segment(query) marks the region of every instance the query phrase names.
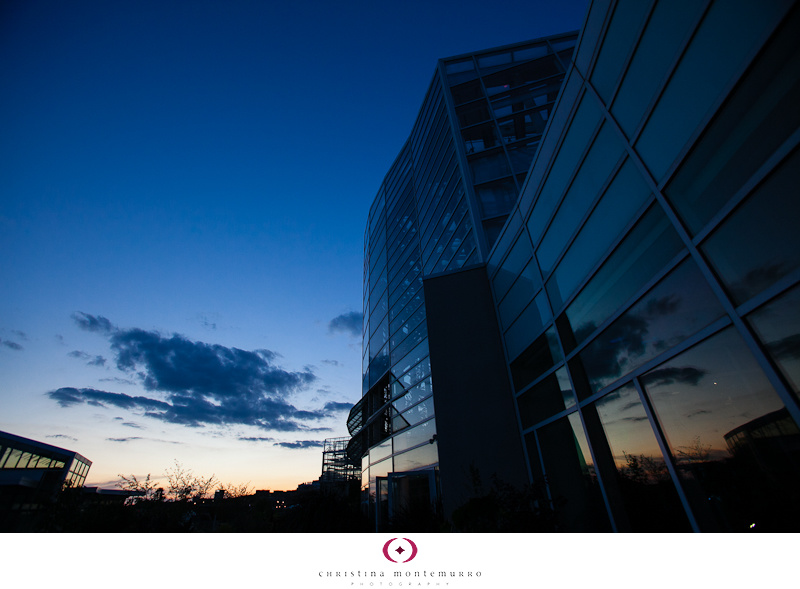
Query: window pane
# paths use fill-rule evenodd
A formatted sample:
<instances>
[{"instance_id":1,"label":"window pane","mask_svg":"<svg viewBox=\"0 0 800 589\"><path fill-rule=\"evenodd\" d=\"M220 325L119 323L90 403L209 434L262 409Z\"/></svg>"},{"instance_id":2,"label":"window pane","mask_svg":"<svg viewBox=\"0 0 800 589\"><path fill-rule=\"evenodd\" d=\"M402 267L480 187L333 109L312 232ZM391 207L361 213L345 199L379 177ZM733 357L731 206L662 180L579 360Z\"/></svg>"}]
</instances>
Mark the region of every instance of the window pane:
<instances>
[{"instance_id":1,"label":"window pane","mask_svg":"<svg viewBox=\"0 0 800 589\"><path fill-rule=\"evenodd\" d=\"M456 111L461 128L490 120L489 107L485 100L479 100L456 108Z\"/></svg>"},{"instance_id":2,"label":"window pane","mask_svg":"<svg viewBox=\"0 0 800 589\"><path fill-rule=\"evenodd\" d=\"M800 432L743 342L732 327L724 331L644 375L642 379L667 441L688 499L702 531L718 531L779 530L796 531L800 522L797 509L800 483L796 449L800 440Z\"/></svg>"},{"instance_id":3,"label":"window pane","mask_svg":"<svg viewBox=\"0 0 800 589\"><path fill-rule=\"evenodd\" d=\"M436 441L434 443L419 447L413 450L395 456L395 471L400 472L418 469L429 466L438 462L438 447Z\"/></svg>"},{"instance_id":4,"label":"window pane","mask_svg":"<svg viewBox=\"0 0 800 589\"><path fill-rule=\"evenodd\" d=\"M369 453L369 457L370 463L375 463L386 458L392 454L392 448L391 439L388 439L376 446L370 449Z\"/></svg>"},{"instance_id":5,"label":"window pane","mask_svg":"<svg viewBox=\"0 0 800 589\"><path fill-rule=\"evenodd\" d=\"M394 437L394 451L399 452L420 444L429 442L432 437L436 434L435 418L431 420L416 426Z\"/></svg>"},{"instance_id":6,"label":"window pane","mask_svg":"<svg viewBox=\"0 0 800 589\"><path fill-rule=\"evenodd\" d=\"M606 104L609 104L612 92L620 75L626 59L647 14L650 3L643 0L620 0L615 10L591 76L591 82Z\"/></svg>"},{"instance_id":7,"label":"window pane","mask_svg":"<svg viewBox=\"0 0 800 589\"><path fill-rule=\"evenodd\" d=\"M530 279L527 272L523 272L498 306L498 312L500 319L502 328L506 329L511 325L530 302L541 286L539 282ZM541 325L533 328L541 330L544 326L541 314L536 314L539 316Z\"/></svg>"},{"instance_id":8,"label":"window pane","mask_svg":"<svg viewBox=\"0 0 800 589\"><path fill-rule=\"evenodd\" d=\"M692 232L697 233L772 154L800 125L800 47L800 11L796 11L795 17L785 24L783 32L767 49L682 166L666 191L666 195L674 204Z\"/></svg>"},{"instance_id":9,"label":"window pane","mask_svg":"<svg viewBox=\"0 0 800 589\"><path fill-rule=\"evenodd\" d=\"M398 376L398 380L402 382L402 385L409 386L430 375L431 371L429 357L426 357L413 367L405 374L401 376Z\"/></svg>"},{"instance_id":10,"label":"window pane","mask_svg":"<svg viewBox=\"0 0 800 589\"><path fill-rule=\"evenodd\" d=\"M11 453L6 463L4 468L11 469L16 468L22 455L22 451L17 449L12 449Z\"/></svg>"},{"instance_id":11,"label":"window pane","mask_svg":"<svg viewBox=\"0 0 800 589\"><path fill-rule=\"evenodd\" d=\"M778 367L796 395L800 394L800 287L796 287L777 299L748 316L748 320L753 327L768 353Z\"/></svg>"},{"instance_id":12,"label":"window pane","mask_svg":"<svg viewBox=\"0 0 800 589\"><path fill-rule=\"evenodd\" d=\"M612 106L611 112L628 137L632 136L655 93L663 82L668 69L675 60L680 45L689 34L704 7L704 3L694 0L671 0L667 2L657 2L646 28Z\"/></svg>"},{"instance_id":13,"label":"window pane","mask_svg":"<svg viewBox=\"0 0 800 589\"><path fill-rule=\"evenodd\" d=\"M578 532L609 531L609 523L598 485L594 466L583 429L577 414L573 413L537 430L547 482L550 489L556 518L560 531Z\"/></svg>"},{"instance_id":14,"label":"window pane","mask_svg":"<svg viewBox=\"0 0 800 589\"><path fill-rule=\"evenodd\" d=\"M797 227L797 220L800 216L800 201L797 197L797 187L800 182L800 150L798 150L775 171L711 236L701 247L726 285L733 299L739 304L746 301L800 266L800 232Z\"/></svg>"},{"instance_id":15,"label":"window pane","mask_svg":"<svg viewBox=\"0 0 800 589\"><path fill-rule=\"evenodd\" d=\"M731 79L745 65L744 60L763 39L785 9L781 2L753 2L749 0L730 0L712 4L671 78L636 144L636 148L658 183Z\"/></svg>"},{"instance_id":16,"label":"window pane","mask_svg":"<svg viewBox=\"0 0 800 589\"><path fill-rule=\"evenodd\" d=\"M503 150L499 149L485 156L476 157L469 159L469 166L471 171L474 185L499 178L511 174L507 159Z\"/></svg>"},{"instance_id":17,"label":"window pane","mask_svg":"<svg viewBox=\"0 0 800 589\"><path fill-rule=\"evenodd\" d=\"M517 401L523 429L527 428L573 406L575 402L574 397L566 370L566 368L562 367L539 383L518 397Z\"/></svg>"},{"instance_id":18,"label":"window pane","mask_svg":"<svg viewBox=\"0 0 800 589\"><path fill-rule=\"evenodd\" d=\"M628 384L605 396L595 404L609 446L611 450L618 478L619 488L633 532L690 531L690 527L652 428L633 384ZM658 505L658 509L653 509L653 505Z\"/></svg>"},{"instance_id":19,"label":"window pane","mask_svg":"<svg viewBox=\"0 0 800 589\"><path fill-rule=\"evenodd\" d=\"M520 186L524 182L525 176L529 170L534 157L538 149L540 141L540 136L535 136L534 138L507 146L507 151L514 173L521 175Z\"/></svg>"},{"instance_id":20,"label":"window pane","mask_svg":"<svg viewBox=\"0 0 800 589\"><path fill-rule=\"evenodd\" d=\"M579 157L588 144L589 140L601 118L601 114L594 98L585 95L580 104L545 182L533 208L532 213L528 221L528 229L534 243L538 241L556 205L560 199L572 172L579 161Z\"/></svg>"},{"instance_id":21,"label":"window pane","mask_svg":"<svg viewBox=\"0 0 800 589\"><path fill-rule=\"evenodd\" d=\"M434 410L433 399L432 397L413 407L401 415L409 425L414 425L430 418L434 416Z\"/></svg>"},{"instance_id":22,"label":"window pane","mask_svg":"<svg viewBox=\"0 0 800 589\"><path fill-rule=\"evenodd\" d=\"M505 334L505 339L508 356L512 358L520 354L533 338L542 331L551 318L549 307L544 291L539 293L534 299L523 311L513 324L508 329ZM553 357L561 357L554 339L548 345L548 349L552 348ZM547 371L548 367L541 371Z\"/></svg>"},{"instance_id":23,"label":"window pane","mask_svg":"<svg viewBox=\"0 0 800 589\"><path fill-rule=\"evenodd\" d=\"M471 154L495 147L499 144L495 123L491 122L486 124L475 126L462 130L462 136L467 154Z\"/></svg>"},{"instance_id":24,"label":"window pane","mask_svg":"<svg viewBox=\"0 0 800 589\"><path fill-rule=\"evenodd\" d=\"M549 275L556 260L608 177L614 166L619 160L624 150L616 132L608 125L604 125L593 143L591 148L580 168L540 244L536 253L543 275Z\"/></svg>"},{"instance_id":25,"label":"window pane","mask_svg":"<svg viewBox=\"0 0 800 589\"><path fill-rule=\"evenodd\" d=\"M663 268L682 249L683 244L660 208L656 206L650 209L611 255L571 304L566 311L574 336L574 344L580 343ZM548 291L552 290L548 281Z\"/></svg>"},{"instance_id":26,"label":"window pane","mask_svg":"<svg viewBox=\"0 0 800 589\"><path fill-rule=\"evenodd\" d=\"M475 186L475 192L480 204L482 217L493 217L508 214L516 201L517 195L517 189L516 184L513 178L509 177L484 184L479 186Z\"/></svg>"},{"instance_id":27,"label":"window pane","mask_svg":"<svg viewBox=\"0 0 800 589\"><path fill-rule=\"evenodd\" d=\"M502 299L522 270L532 258L532 249L528 237L524 231L518 237L516 242L497 273L492 280L495 296L497 300Z\"/></svg>"},{"instance_id":28,"label":"window pane","mask_svg":"<svg viewBox=\"0 0 800 589\"><path fill-rule=\"evenodd\" d=\"M555 334L555 330L551 327L548 331L540 336L517 358L510 365L514 387L517 391L521 390L563 359L561 354Z\"/></svg>"},{"instance_id":29,"label":"window pane","mask_svg":"<svg viewBox=\"0 0 800 589\"><path fill-rule=\"evenodd\" d=\"M18 464L17 463L17 468L26 468L31 457L31 453L29 452L23 452Z\"/></svg>"},{"instance_id":30,"label":"window pane","mask_svg":"<svg viewBox=\"0 0 800 589\"><path fill-rule=\"evenodd\" d=\"M579 354L593 394L659 354L684 340L723 315L723 309L692 259L687 259L669 274L634 305L617 319Z\"/></svg>"},{"instance_id":31,"label":"window pane","mask_svg":"<svg viewBox=\"0 0 800 589\"><path fill-rule=\"evenodd\" d=\"M479 81L475 80L476 81L470 81L451 88L451 92L456 105L480 98L484 95Z\"/></svg>"},{"instance_id":32,"label":"window pane","mask_svg":"<svg viewBox=\"0 0 800 589\"><path fill-rule=\"evenodd\" d=\"M393 372L396 374L401 374L405 372L420 361L424 357L428 355L428 342L427 338L415 348L406 356L396 363L393 367Z\"/></svg>"},{"instance_id":33,"label":"window pane","mask_svg":"<svg viewBox=\"0 0 800 589\"><path fill-rule=\"evenodd\" d=\"M548 282L548 291L554 310L560 309L565 301L600 258L642 205L650 193L648 188L632 162L628 160L622 167L562 259Z\"/></svg>"}]
</instances>

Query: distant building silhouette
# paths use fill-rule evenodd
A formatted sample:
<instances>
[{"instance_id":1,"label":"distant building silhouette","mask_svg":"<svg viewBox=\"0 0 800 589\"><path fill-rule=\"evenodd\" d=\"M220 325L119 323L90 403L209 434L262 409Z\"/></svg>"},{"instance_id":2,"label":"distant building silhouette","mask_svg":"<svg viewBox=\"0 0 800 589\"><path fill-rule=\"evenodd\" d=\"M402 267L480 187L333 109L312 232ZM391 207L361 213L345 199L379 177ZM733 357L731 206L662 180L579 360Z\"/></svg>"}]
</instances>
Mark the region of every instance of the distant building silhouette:
<instances>
[{"instance_id":1,"label":"distant building silhouette","mask_svg":"<svg viewBox=\"0 0 800 589\"><path fill-rule=\"evenodd\" d=\"M350 439L346 437L330 438L324 440L322 457L322 472L319 480L322 485L345 483L360 479L360 469L352 459L347 454L347 445Z\"/></svg>"},{"instance_id":2,"label":"distant building silhouette","mask_svg":"<svg viewBox=\"0 0 800 589\"><path fill-rule=\"evenodd\" d=\"M578 37L568 34L440 61L412 132L381 186L369 213L365 238L363 397L348 415L350 457L361 460L363 500L378 530L394 522L407 505L426 503L447 519L472 498L487 494L492 476L512 485L542 488L556 529L566 531L732 531L800 529L800 473L797 425L800 421L800 200L796 197L800 171L800 9L797 2L598 1L592 2Z\"/></svg>"},{"instance_id":3,"label":"distant building silhouette","mask_svg":"<svg viewBox=\"0 0 800 589\"><path fill-rule=\"evenodd\" d=\"M79 453L8 433L0 431L0 516L4 523L26 517L53 502L64 487L82 487L92 463Z\"/></svg>"}]
</instances>

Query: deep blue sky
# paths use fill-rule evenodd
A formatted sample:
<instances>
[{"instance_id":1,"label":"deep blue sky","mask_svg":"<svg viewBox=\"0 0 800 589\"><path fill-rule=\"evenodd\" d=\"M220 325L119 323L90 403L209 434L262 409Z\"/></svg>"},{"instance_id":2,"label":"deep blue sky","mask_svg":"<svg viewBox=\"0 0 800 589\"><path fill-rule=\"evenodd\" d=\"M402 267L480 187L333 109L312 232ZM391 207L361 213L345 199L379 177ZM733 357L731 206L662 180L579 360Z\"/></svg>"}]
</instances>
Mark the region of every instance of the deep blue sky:
<instances>
[{"instance_id":1,"label":"deep blue sky","mask_svg":"<svg viewBox=\"0 0 800 589\"><path fill-rule=\"evenodd\" d=\"M587 2L404 1L400 2L103 2L5 1L0 9L0 270L0 429L79 451L95 463L88 481L112 485L117 473L160 474L177 458L195 471L262 488L289 488L319 475L321 439L346 434L343 408L360 397L360 338L348 332L347 314L361 311L362 247L366 213L383 177L409 133L439 58L580 28Z\"/></svg>"}]
</instances>

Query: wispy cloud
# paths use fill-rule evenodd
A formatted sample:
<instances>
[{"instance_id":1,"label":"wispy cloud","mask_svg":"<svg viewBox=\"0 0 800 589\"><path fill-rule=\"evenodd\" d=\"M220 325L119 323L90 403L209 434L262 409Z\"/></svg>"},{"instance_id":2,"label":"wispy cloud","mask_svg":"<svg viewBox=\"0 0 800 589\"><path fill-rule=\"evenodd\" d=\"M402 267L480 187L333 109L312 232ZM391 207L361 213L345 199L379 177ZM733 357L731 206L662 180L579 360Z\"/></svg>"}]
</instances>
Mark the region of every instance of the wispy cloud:
<instances>
[{"instance_id":1,"label":"wispy cloud","mask_svg":"<svg viewBox=\"0 0 800 589\"><path fill-rule=\"evenodd\" d=\"M337 367L341 365L339 361L333 360L322 360L321 363L332 366Z\"/></svg>"},{"instance_id":2,"label":"wispy cloud","mask_svg":"<svg viewBox=\"0 0 800 589\"><path fill-rule=\"evenodd\" d=\"M63 434L54 434L50 435L46 435L45 437L49 438L58 439L65 439L76 442L78 441L78 439L72 436L67 435Z\"/></svg>"},{"instance_id":3,"label":"wispy cloud","mask_svg":"<svg viewBox=\"0 0 800 589\"><path fill-rule=\"evenodd\" d=\"M330 333L345 333L357 337L361 335L362 331L363 313L357 312L347 312L331 319L328 325L328 329Z\"/></svg>"},{"instance_id":4,"label":"wispy cloud","mask_svg":"<svg viewBox=\"0 0 800 589\"><path fill-rule=\"evenodd\" d=\"M348 411L348 413L353 406L353 403L341 402L328 402L323 406L323 411L331 413Z\"/></svg>"},{"instance_id":5,"label":"wispy cloud","mask_svg":"<svg viewBox=\"0 0 800 589\"><path fill-rule=\"evenodd\" d=\"M114 331L114 327L108 319L102 316L94 316L81 312L77 312L72 315L73 320L84 330L92 332L109 333Z\"/></svg>"},{"instance_id":6,"label":"wispy cloud","mask_svg":"<svg viewBox=\"0 0 800 589\"><path fill-rule=\"evenodd\" d=\"M303 440L305 441L287 442L277 442L273 444L274 446L281 447L289 449L299 449L312 448L323 447L323 442L315 440Z\"/></svg>"},{"instance_id":7,"label":"wispy cloud","mask_svg":"<svg viewBox=\"0 0 800 589\"><path fill-rule=\"evenodd\" d=\"M121 443L126 443L131 441L140 440L143 438L139 437L126 437L124 438L106 438L106 441Z\"/></svg>"},{"instance_id":8,"label":"wispy cloud","mask_svg":"<svg viewBox=\"0 0 800 589\"><path fill-rule=\"evenodd\" d=\"M75 350L68 353L68 356L86 361L86 364L92 366L98 366L100 367L105 366L106 360L103 356L99 355L95 355L93 356L87 353L82 351Z\"/></svg>"},{"instance_id":9,"label":"wispy cloud","mask_svg":"<svg viewBox=\"0 0 800 589\"><path fill-rule=\"evenodd\" d=\"M0 344L12 350L16 351L20 351L24 349L21 345L16 342L11 341L7 340L0 340Z\"/></svg>"}]
</instances>

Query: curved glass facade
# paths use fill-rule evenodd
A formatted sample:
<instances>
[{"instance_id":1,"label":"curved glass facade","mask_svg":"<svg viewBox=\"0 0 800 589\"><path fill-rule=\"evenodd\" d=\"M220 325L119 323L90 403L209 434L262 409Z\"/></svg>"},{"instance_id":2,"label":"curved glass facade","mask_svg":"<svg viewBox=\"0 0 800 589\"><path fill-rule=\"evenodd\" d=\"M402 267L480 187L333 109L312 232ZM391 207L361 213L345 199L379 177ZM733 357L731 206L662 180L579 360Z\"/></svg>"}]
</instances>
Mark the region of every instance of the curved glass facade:
<instances>
[{"instance_id":1,"label":"curved glass facade","mask_svg":"<svg viewBox=\"0 0 800 589\"><path fill-rule=\"evenodd\" d=\"M518 196L520 186L548 120L577 36L569 34L440 61L410 136L384 180L369 213L364 246L363 396L350 413L348 425L352 438L349 445L350 457L361 460L363 489L371 499L379 525L387 519L394 481L404 472L425 471L436 473L430 481L411 483L430 487L432 503L436 501L439 462L428 335L423 278L480 266Z\"/></svg>"},{"instance_id":2,"label":"curved glass facade","mask_svg":"<svg viewBox=\"0 0 800 589\"><path fill-rule=\"evenodd\" d=\"M567 531L796 531L800 525L800 408L798 404L800 318L800 238L795 226L800 210L796 194L800 176L800 8L794 2L618 2L592 7L558 104L523 191L487 262L532 481L546 481L559 529Z\"/></svg>"}]
</instances>

